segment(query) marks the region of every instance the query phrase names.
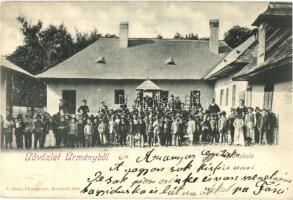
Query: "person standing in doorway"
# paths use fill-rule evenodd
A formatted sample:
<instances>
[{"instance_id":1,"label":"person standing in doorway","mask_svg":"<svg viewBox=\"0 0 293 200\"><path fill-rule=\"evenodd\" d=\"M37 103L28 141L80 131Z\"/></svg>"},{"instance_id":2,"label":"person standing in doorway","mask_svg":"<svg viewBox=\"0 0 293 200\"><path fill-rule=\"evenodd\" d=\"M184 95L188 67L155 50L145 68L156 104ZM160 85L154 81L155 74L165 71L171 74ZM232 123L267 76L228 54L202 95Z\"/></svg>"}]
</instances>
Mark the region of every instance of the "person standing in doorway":
<instances>
[{"instance_id":1,"label":"person standing in doorway","mask_svg":"<svg viewBox=\"0 0 293 200\"><path fill-rule=\"evenodd\" d=\"M80 113L83 117L87 117L89 112L90 112L88 105L87 107L87 102L84 98L82 101L82 105L79 107L77 111L79 112L77 113Z\"/></svg>"}]
</instances>

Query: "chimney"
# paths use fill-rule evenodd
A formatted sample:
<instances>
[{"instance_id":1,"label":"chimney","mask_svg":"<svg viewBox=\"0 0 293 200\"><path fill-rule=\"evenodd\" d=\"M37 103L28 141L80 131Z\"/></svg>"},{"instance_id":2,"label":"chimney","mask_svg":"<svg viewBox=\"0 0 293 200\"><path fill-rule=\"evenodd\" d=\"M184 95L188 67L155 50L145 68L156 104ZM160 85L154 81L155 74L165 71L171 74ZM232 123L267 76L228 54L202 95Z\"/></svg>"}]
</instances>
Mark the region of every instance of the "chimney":
<instances>
[{"instance_id":1,"label":"chimney","mask_svg":"<svg viewBox=\"0 0 293 200\"><path fill-rule=\"evenodd\" d=\"M219 52L219 20L217 19L211 19L210 22L210 38L209 42L210 50L212 53L218 54Z\"/></svg>"},{"instance_id":2,"label":"chimney","mask_svg":"<svg viewBox=\"0 0 293 200\"><path fill-rule=\"evenodd\" d=\"M120 25L119 38L120 48L127 48L128 46L128 29L129 25L128 22L121 22Z\"/></svg>"}]
</instances>

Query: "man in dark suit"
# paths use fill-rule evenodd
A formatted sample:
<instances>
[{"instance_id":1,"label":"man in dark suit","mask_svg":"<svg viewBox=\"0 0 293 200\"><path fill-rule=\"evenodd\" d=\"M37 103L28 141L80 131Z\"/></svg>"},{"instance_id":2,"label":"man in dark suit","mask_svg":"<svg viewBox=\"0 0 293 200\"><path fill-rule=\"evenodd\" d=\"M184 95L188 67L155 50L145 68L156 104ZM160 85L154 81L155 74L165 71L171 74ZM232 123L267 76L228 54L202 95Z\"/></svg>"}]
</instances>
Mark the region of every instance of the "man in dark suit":
<instances>
[{"instance_id":1,"label":"man in dark suit","mask_svg":"<svg viewBox=\"0 0 293 200\"><path fill-rule=\"evenodd\" d=\"M258 127L257 127L259 131L260 135L259 145L261 145L263 140L264 136L266 137L266 141L268 145L269 141L269 132L268 134L269 126L269 119L268 114L266 109L263 109L262 111L262 115L261 115L259 120Z\"/></svg>"}]
</instances>

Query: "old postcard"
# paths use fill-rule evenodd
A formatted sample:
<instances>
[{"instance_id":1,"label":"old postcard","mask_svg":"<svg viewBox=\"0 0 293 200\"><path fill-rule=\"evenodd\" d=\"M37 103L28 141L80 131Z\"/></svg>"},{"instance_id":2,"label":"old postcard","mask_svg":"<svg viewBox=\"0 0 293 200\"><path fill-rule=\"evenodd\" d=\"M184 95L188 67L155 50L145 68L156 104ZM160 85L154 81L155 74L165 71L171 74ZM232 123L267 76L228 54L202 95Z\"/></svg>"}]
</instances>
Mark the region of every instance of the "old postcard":
<instances>
[{"instance_id":1,"label":"old postcard","mask_svg":"<svg viewBox=\"0 0 293 200\"><path fill-rule=\"evenodd\" d=\"M1 47L1 113L1 140L0 181L2 198L55 198L154 199L293 199L293 169L292 50L292 2L184 1L118 1L108 2L96 1L84 2L78 1L56 2L10 2L1 2Z\"/></svg>"}]
</instances>

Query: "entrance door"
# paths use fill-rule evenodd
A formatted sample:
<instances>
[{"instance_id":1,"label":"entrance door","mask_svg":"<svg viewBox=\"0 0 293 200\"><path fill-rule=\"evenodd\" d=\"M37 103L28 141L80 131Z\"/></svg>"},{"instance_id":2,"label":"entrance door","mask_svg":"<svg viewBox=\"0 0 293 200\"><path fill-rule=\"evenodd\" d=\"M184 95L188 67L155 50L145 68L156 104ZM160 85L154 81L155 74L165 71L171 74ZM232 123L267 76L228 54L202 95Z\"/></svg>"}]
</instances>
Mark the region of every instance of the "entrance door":
<instances>
[{"instance_id":1,"label":"entrance door","mask_svg":"<svg viewBox=\"0 0 293 200\"><path fill-rule=\"evenodd\" d=\"M62 98L64 102L65 112L69 113L70 114L75 114L76 108L76 91L74 90L63 90L62 93Z\"/></svg>"}]
</instances>

